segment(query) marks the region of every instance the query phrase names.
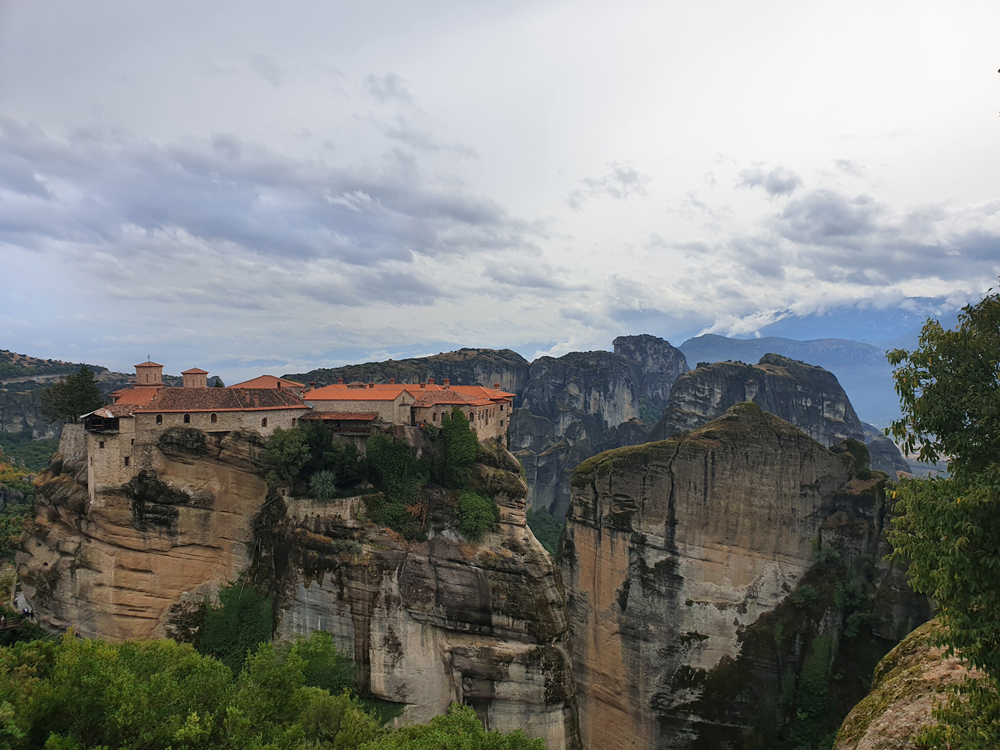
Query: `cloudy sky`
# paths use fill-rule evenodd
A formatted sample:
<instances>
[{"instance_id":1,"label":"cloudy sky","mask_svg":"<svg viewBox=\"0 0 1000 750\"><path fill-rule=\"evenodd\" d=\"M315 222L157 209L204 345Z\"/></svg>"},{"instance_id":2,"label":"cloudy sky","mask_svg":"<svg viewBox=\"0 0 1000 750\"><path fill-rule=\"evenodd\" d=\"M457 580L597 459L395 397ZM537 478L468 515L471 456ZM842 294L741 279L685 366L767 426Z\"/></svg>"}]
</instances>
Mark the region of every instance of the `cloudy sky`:
<instances>
[{"instance_id":1,"label":"cloudy sky","mask_svg":"<svg viewBox=\"0 0 1000 750\"><path fill-rule=\"evenodd\" d=\"M0 348L127 369L149 354L175 372L196 364L228 378L474 346L512 347L528 356L604 347L619 333L655 333L677 343L705 331L736 335L791 331L801 337L856 334L861 320L873 341L899 334L900 317L947 313L996 284L1000 268L1000 2L546 2L341 2L0 0Z\"/></svg>"}]
</instances>

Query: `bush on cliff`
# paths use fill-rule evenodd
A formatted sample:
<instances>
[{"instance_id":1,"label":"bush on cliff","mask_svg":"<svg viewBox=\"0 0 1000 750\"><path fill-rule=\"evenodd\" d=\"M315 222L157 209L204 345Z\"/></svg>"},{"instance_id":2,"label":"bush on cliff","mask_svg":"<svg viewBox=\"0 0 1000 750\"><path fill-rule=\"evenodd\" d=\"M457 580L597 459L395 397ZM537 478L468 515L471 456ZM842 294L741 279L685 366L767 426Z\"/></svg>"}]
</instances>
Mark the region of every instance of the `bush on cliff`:
<instances>
[{"instance_id":1,"label":"bush on cliff","mask_svg":"<svg viewBox=\"0 0 1000 750\"><path fill-rule=\"evenodd\" d=\"M293 428L288 430L278 427L267 440L264 461L270 468L269 475L269 483L278 483L274 480L295 481L310 460L310 454L308 442L305 434L301 430Z\"/></svg>"},{"instance_id":2,"label":"bush on cliff","mask_svg":"<svg viewBox=\"0 0 1000 750\"><path fill-rule=\"evenodd\" d=\"M479 542L484 535L495 528L499 520L499 510L495 502L491 499L470 491L462 491L459 496L455 511L459 521L459 529L463 537L472 542Z\"/></svg>"},{"instance_id":3,"label":"bush on cliff","mask_svg":"<svg viewBox=\"0 0 1000 750\"><path fill-rule=\"evenodd\" d=\"M456 405L449 418L443 419L441 428L445 453L442 482L445 486L455 489L466 489L471 482L472 466L476 458L478 447L478 440L476 434L469 426L469 421Z\"/></svg>"}]
</instances>

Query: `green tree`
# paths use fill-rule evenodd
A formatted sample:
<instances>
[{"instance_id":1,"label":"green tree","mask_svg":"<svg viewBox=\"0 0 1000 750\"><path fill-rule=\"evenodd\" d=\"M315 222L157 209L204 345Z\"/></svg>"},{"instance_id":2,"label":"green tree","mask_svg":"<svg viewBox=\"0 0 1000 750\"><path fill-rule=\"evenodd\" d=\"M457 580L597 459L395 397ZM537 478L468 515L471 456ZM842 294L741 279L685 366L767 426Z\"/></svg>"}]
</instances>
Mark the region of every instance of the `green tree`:
<instances>
[{"instance_id":1,"label":"green tree","mask_svg":"<svg viewBox=\"0 0 1000 750\"><path fill-rule=\"evenodd\" d=\"M908 452L917 451L921 460L933 462L942 457L948 458L951 473L977 472L1000 459L1000 294L990 293L976 305L967 305L959 315L959 323L955 330L945 330L938 321L930 320L923 326L917 349L911 352L900 349L890 351L886 357L897 368L894 373L895 389L900 396L902 417L891 425L890 432Z\"/></svg>"},{"instance_id":2,"label":"green tree","mask_svg":"<svg viewBox=\"0 0 1000 750\"><path fill-rule=\"evenodd\" d=\"M77 424L81 415L88 413L102 406L104 402L92 370L84 363L77 374L71 373L62 380L41 392L40 400L40 412L50 421L70 421Z\"/></svg>"},{"instance_id":3,"label":"green tree","mask_svg":"<svg viewBox=\"0 0 1000 750\"><path fill-rule=\"evenodd\" d=\"M459 521L459 529L462 535L470 542L479 542L485 534L495 528L499 520L499 510L495 502L491 499L470 491L462 491L459 495L456 511Z\"/></svg>"},{"instance_id":4,"label":"green tree","mask_svg":"<svg viewBox=\"0 0 1000 750\"><path fill-rule=\"evenodd\" d=\"M530 738L519 729L505 735L497 731L486 731L472 707L452 704L447 714L433 718L428 724L408 727L395 731L376 741L363 745L363 750L545 750L545 740Z\"/></svg>"},{"instance_id":5,"label":"green tree","mask_svg":"<svg viewBox=\"0 0 1000 750\"><path fill-rule=\"evenodd\" d=\"M237 583L219 590L219 605L206 607L205 620L198 633L195 644L199 652L215 657L231 669L234 675L239 673L249 653L253 652L260 644L270 642L272 627L272 609L270 599L258 593L251 588Z\"/></svg>"},{"instance_id":6,"label":"green tree","mask_svg":"<svg viewBox=\"0 0 1000 750\"><path fill-rule=\"evenodd\" d=\"M294 428L287 430L277 427L267 440L264 460L279 479L290 481L295 481L299 476L310 460L310 454L309 445L305 434L300 430Z\"/></svg>"},{"instance_id":7,"label":"green tree","mask_svg":"<svg viewBox=\"0 0 1000 750\"><path fill-rule=\"evenodd\" d=\"M982 672L982 679L967 681L935 714L939 723L919 736L921 747L973 750L1000 747L1000 542L1000 344L1000 296L990 293L980 303L963 308L956 330L947 331L934 320L924 325L916 351L895 350L889 353L903 415L890 429L907 450L917 450L924 461L947 457L952 477L902 481L895 491L894 520L889 536L896 559L909 561L908 577L913 588L934 598L943 625L939 643Z\"/></svg>"},{"instance_id":8,"label":"green tree","mask_svg":"<svg viewBox=\"0 0 1000 750\"><path fill-rule=\"evenodd\" d=\"M468 419L461 411L459 407L454 406L450 418L442 420L442 433L445 452L444 479L446 486L457 489L467 488L471 480L471 468L477 454L478 438L469 425Z\"/></svg>"}]
</instances>

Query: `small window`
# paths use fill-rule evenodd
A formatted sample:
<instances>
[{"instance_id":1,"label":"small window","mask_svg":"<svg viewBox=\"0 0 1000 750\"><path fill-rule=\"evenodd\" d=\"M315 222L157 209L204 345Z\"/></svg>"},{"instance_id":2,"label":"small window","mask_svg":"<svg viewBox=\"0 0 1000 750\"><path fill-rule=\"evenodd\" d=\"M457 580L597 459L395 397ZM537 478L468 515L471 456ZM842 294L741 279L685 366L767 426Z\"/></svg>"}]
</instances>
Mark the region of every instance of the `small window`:
<instances>
[{"instance_id":1,"label":"small window","mask_svg":"<svg viewBox=\"0 0 1000 750\"><path fill-rule=\"evenodd\" d=\"M433 413L432 416L432 421L435 422L436 422L438 417L437 413Z\"/></svg>"},{"instance_id":2,"label":"small window","mask_svg":"<svg viewBox=\"0 0 1000 750\"><path fill-rule=\"evenodd\" d=\"M504 405L502 403L500 406L500 410L502 413L504 409Z\"/></svg>"},{"instance_id":3,"label":"small window","mask_svg":"<svg viewBox=\"0 0 1000 750\"><path fill-rule=\"evenodd\" d=\"M210 422L213 424L217 423L217 415L213 413L210 417Z\"/></svg>"},{"instance_id":4,"label":"small window","mask_svg":"<svg viewBox=\"0 0 1000 750\"><path fill-rule=\"evenodd\" d=\"M293 427L295 427L297 422L297 420L296 418L292 418L291 423Z\"/></svg>"},{"instance_id":5,"label":"small window","mask_svg":"<svg viewBox=\"0 0 1000 750\"><path fill-rule=\"evenodd\" d=\"M266 417L261 420L261 427L267 427L267 419Z\"/></svg>"},{"instance_id":6,"label":"small window","mask_svg":"<svg viewBox=\"0 0 1000 750\"><path fill-rule=\"evenodd\" d=\"M500 427L503 427L504 425L504 421L502 420L500 420Z\"/></svg>"},{"instance_id":7,"label":"small window","mask_svg":"<svg viewBox=\"0 0 1000 750\"><path fill-rule=\"evenodd\" d=\"M130 457L126 457L128 456L124 457L124 466L128 467L130 464Z\"/></svg>"},{"instance_id":8,"label":"small window","mask_svg":"<svg viewBox=\"0 0 1000 750\"><path fill-rule=\"evenodd\" d=\"M104 449L105 447L105 441L99 441L99 447L100 449Z\"/></svg>"},{"instance_id":9,"label":"small window","mask_svg":"<svg viewBox=\"0 0 1000 750\"><path fill-rule=\"evenodd\" d=\"M158 425L162 425L163 423L163 416L158 414L156 417L156 424Z\"/></svg>"},{"instance_id":10,"label":"small window","mask_svg":"<svg viewBox=\"0 0 1000 750\"><path fill-rule=\"evenodd\" d=\"M131 443L130 444L134 446L135 439L131 439Z\"/></svg>"},{"instance_id":11,"label":"small window","mask_svg":"<svg viewBox=\"0 0 1000 750\"><path fill-rule=\"evenodd\" d=\"M190 423L191 419L189 414L185 414L183 418L183 422L186 424Z\"/></svg>"}]
</instances>

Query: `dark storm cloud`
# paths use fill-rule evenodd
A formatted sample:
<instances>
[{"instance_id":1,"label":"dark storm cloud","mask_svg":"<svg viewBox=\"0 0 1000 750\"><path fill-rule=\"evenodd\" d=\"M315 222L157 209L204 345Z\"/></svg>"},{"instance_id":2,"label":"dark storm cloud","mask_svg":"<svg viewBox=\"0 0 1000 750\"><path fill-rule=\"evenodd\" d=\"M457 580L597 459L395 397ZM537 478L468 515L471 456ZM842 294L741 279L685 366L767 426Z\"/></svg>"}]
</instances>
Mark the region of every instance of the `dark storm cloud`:
<instances>
[{"instance_id":1,"label":"dark storm cloud","mask_svg":"<svg viewBox=\"0 0 1000 750\"><path fill-rule=\"evenodd\" d=\"M0 122L0 186L9 191L7 200L0 201L0 239L18 244L55 240L107 244L107 252L120 252L114 241L123 226L133 225L149 231L175 227L203 241L232 243L235 247L273 258L321 258L362 265L440 256L498 252L530 244L532 227L511 217L494 202L469 195L460 188L439 189L421 178L416 162L404 156L393 157L378 168L352 170L287 158L224 133L206 141L193 140L164 147L114 132L77 132L62 141L8 119Z\"/></svg>"},{"instance_id":2,"label":"dark storm cloud","mask_svg":"<svg viewBox=\"0 0 1000 750\"><path fill-rule=\"evenodd\" d=\"M764 279L782 278L789 269L803 271L820 280L836 283L885 286L908 280L936 278L949 281L996 276L1000 269L1000 232L993 218L1000 210L1000 203L949 209L939 206L928 206L900 214L867 194L851 194L830 189L817 189L802 194L764 222L761 232L729 240L729 257L748 272Z\"/></svg>"},{"instance_id":3,"label":"dark storm cloud","mask_svg":"<svg viewBox=\"0 0 1000 750\"><path fill-rule=\"evenodd\" d=\"M268 55L257 55L250 59L250 69L257 75L266 81L277 87L281 85L283 78L283 72L275 59Z\"/></svg>"},{"instance_id":4,"label":"dark storm cloud","mask_svg":"<svg viewBox=\"0 0 1000 750\"><path fill-rule=\"evenodd\" d=\"M610 170L607 174L599 178L586 178L581 181L583 187L570 193L566 200L567 204L574 210L579 210L587 197L607 196L617 200L625 200L633 196L648 196L648 185L650 181L650 177L628 165L622 165L617 162L609 163Z\"/></svg>"},{"instance_id":5,"label":"dark storm cloud","mask_svg":"<svg viewBox=\"0 0 1000 750\"><path fill-rule=\"evenodd\" d=\"M801 186L803 180L795 173L780 167L767 170L759 166L741 171L737 186L750 188L761 187L771 196L779 196L790 195Z\"/></svg>"},{"instance_id":6,"label":"dark storm cloud","mask_svg":"<svg viewBox=\"0 0 1000 750\"><path fill-rule=\"evenodd\" d=\"M373 97L382 103L395 102L406 104L413 104L413 98L408 89L406 82L396 73L390 72L380 76L373 74L366 76L363 82L366 91Z\"/></svg>"}]
</instances>

